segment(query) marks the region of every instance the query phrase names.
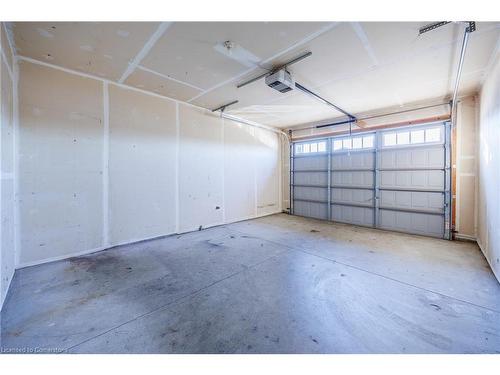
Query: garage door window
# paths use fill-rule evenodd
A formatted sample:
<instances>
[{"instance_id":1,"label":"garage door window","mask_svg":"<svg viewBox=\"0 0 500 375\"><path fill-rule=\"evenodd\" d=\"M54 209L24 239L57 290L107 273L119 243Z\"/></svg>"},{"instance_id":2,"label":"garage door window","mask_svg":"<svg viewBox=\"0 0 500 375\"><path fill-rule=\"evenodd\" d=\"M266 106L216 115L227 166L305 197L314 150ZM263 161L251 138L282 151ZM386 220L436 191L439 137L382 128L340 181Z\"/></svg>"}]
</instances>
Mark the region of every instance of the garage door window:
<instances>
[{"instance_id":1,"label":"garage door window","mask_svg":"<svg viewBox=\"0 0 500 375\"><path fill-rule=\"evenodd\" d=\"M440 142L441 140L441 128L431 128L425 130L425 142L428 143Z\"/></svg>"},{"instance_id":2,"label":"garage door window","mask_svg":"<svg viewBox=\"0 0 500 375\"><path fill-rule=\"evenodd\" d=\"M390 132L383 134L383 147L398 146L402 146L412 144L422 144L443 143L443 138L442 127L432 127L432 128L413 130L412 131L404 130L396 132Z\"/></svg>"},{"instance_id":3,"label":"garage door window","mask_svg":"<svg viewBox=\"0 0 500 375\"><path fill-rule=\"evenodd\" d=\"M326 141L321 141L317 142L313 142L297 144L295 146L295 153L298 154L309 154L322 153L326 152Z\"/></svg>"},{"instance_id":4,"label":"garage door window","mask_svg":"<svg viewBox=\"0 0 500 375\"><path fill-rule=\"evenodd\" d=\"M425 141L425 131L423 130L416 130L411 132L411 143L414 144L424 143Z\"/></svg>"},{"instance_id":5,"label":"garage door window","mask_svg":"<svg viewBox=\"0 0 500 375\"><path fill-rule=\"evenodd\" d=\"M374 147L374 135L369 135L365 136L351 137L340 139L333 139L333 151L352 150L358 150L372 148Z\"/></svg>"},{"instance_id":6,"label":"garage door window","mask_svg":"<svg viewBox=\"0 0 500 375\"><path fill-rule=\"evenodd\" d=\"M374 136L372 135L368 136L364 136L363 139L363 148L373 148L374 146Z\"/></svg>"}]
</instances>

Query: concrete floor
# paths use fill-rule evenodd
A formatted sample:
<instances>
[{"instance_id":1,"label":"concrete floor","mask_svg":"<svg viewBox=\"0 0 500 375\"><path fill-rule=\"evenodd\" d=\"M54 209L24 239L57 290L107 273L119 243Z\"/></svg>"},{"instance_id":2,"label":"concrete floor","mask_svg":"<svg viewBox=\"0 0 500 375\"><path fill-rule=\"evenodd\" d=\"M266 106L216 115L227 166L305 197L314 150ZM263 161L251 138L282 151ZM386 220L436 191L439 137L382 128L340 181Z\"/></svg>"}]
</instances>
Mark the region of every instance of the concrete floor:
<instances>
[{"instance_id":1,"label":"concrete floor","mask_svg":"<svg viewBox=\"0 0 500 375\"><path fill-rule=\"evenodd\" d=\"M28 268L17 271L2 316L1 345L4 351L14 348L37 348L42 352L64 351L76 353L500 353L500 287L477 246L471 243L440 240L333 223L279 214L178 236L174 236L121 247L90 255Z\"/></svg>"}]
</instances>

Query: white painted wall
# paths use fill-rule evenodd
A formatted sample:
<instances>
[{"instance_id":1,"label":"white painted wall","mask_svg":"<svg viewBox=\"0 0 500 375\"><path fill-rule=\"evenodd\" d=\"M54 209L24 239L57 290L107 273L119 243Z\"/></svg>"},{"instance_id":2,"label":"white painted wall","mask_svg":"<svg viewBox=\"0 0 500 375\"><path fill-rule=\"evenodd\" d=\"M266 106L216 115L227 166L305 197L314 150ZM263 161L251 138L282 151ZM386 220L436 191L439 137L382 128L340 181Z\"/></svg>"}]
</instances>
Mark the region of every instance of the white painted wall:
<instances>
[{"instance_id":1,"label":"white painted wall","mask_svg":"<svg viewBox=\"0 0 500 375\"><path fill-rule=\"evenodd\" d=\"M159 236L190 231L281 211L280 176L280 140L277 133L223 119L209 111L155 95L22 60L20 64L20 191L20 267L98 250L111 246Z\"/></svg>"},{"instance_id":2,"label":"white painted wall","mask_svg":"<svg viewBox=\"0 0 500 375\"><path fill-rule=\"evenodd\" d=\"M0 23L1 34L0 39L1 52L0 65L0 80L1 84L0 97L0 154L1 158L0 169L1 178L0 187L0 309L1 309L14 273L15 265L14 217L14 119L15 73L14 64L10 47L7 39L5 25Z\"/></svg>"},{"instance_id":3,"label":"white painted wall","mask_svg":"<svg viewBox=\"0 0 500 375\"><path fill-rule=\"evenodd\" d=\"M479 163L478 226L478 242L482 250L498 280L500 281L500 59L497 58L495 63L485 79L480 95L479 143L478 148Z\"/></svg>"}]
</instances>

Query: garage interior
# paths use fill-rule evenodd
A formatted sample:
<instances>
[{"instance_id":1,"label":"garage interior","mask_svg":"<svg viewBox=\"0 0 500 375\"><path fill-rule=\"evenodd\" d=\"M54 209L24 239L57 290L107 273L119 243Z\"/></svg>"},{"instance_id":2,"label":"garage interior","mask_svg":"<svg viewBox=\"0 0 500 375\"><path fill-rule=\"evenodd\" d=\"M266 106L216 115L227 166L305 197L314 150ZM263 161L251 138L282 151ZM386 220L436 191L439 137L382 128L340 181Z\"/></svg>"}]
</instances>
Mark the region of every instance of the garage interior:
<instances>
[{"instance_id":1,"label":"garage interior","mask_svg":"<svg viewBox=\"0 0 500 375\"><path fill-rule=\"evenodd\" d=\"M1 353L87 353L500 353L500 22L1 22L1 238Z\"/></svg>"}]
</instances>

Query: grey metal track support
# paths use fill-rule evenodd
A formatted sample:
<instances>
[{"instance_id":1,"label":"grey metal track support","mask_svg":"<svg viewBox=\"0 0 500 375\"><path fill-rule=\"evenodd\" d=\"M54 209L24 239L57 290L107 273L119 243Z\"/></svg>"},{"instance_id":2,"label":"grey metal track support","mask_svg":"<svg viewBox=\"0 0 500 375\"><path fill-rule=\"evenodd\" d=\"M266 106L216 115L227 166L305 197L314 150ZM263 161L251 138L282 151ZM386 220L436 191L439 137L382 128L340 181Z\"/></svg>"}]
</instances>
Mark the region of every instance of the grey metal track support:
<instances>
[{"instance_id":1,"label":"grey metal track support","mask_svg":"<svg viewBox=\"0 0 500 375\"><path fill-rule=\"evenodd\" d=\"M379 161L380 155L379 150L382 143L380 139L381 135L380 132L376 131L374 137L375 154L374 157L374 187L373 206L374 204L373 217L374 215L373 224L374 228L378 228L380 219L379 216L380 199L379 196L380 192L379 185L379 181L380 177L379 172Z\"/></svg>"},{"instance_id":2,"label":"grey metal track support","mask_svg":"<svg viewBox=\"0 0 500 375\"><path fill-rule=\"evenodd\" d=\"M290 187L289 192L289 196L290 214L294 215L294 194L295 178L294 180L295 173L293 173L294 167L294 143L290 141L289 162L290 173L289 180Z\"/></svg>"},{"instance_id":3,"label":"grey metal track support","mask_svg":"<svg viewBox=\"0 0 500 375\"><path fill-rule=\"evenodd\" d=\"M327 145L327 153L328 157L327 166L328 171L327 172L327 200L328 204L327 211L327 216L329 221L333 218L331 213L332 209L331 204L331 174L332 170L331 166L332 142L332 138L328 138Z\"/></svg>"},{"instance_id":4,"label":"grey metal track support","mask_svg":"<svg viewBox=\"0 0 500 375\"><path fill-rule=\"evenodd\" d=\"M465 28L463 37L460 55L459 63L457 71L456 76L455 84L452 99L452 107L451 116L453 122L454 120L454 115L456 115L457 100L458 92L463 65L469 36L470 32L475 31L475 25L473 31L470 26Z\"/></svg>"},{"instance_id":5,"label":"grey metal track support","mask_svg":"<svg viewBox=\"0 0 500 375\"><path fill-rule=\"evenodd\" d=\"M444 144L445 160L444 186L445 190L444 192L445 196L444 203L444 213L445 217L444 224L444 238L451 240L453 239L452 224L452 214L451 179L451 151L450 147L451 143L451 122L446 122L444 126L445 132L445 140Z\"/></svg>"}]
</instances>

